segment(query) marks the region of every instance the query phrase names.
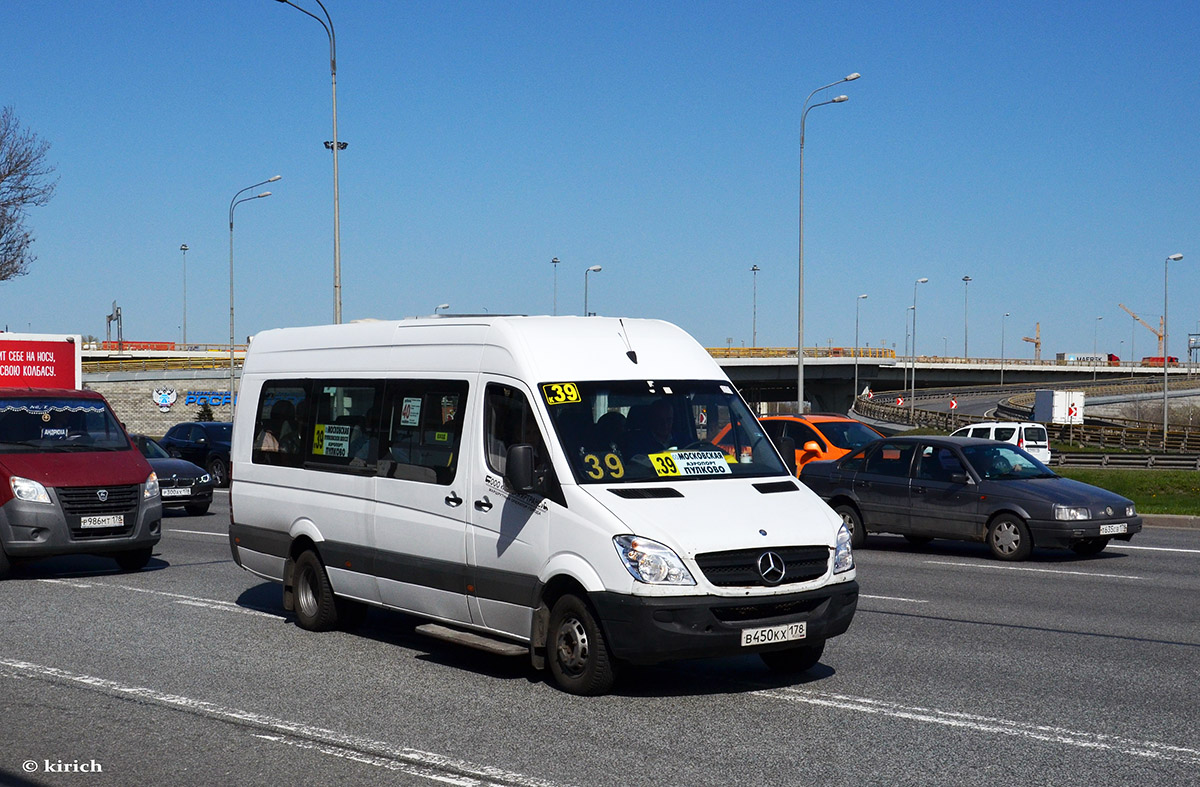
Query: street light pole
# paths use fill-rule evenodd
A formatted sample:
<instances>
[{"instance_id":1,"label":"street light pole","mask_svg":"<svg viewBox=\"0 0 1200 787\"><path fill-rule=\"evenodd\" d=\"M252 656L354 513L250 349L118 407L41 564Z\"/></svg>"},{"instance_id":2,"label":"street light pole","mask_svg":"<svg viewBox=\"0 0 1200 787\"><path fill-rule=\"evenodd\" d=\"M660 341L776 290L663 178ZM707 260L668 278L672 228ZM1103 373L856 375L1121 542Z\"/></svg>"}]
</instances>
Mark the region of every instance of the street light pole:
<instances>
[{"instance_id":1,"label":"street light pole","mask_svg":"<svg viewBox=\"0 0 1200 787\"><path fill-rule=\"evenodd\" d=\"M861 302L869 296L866 294L860 294L856 299L855 339L854 356L854 382L853 397L852 401L856 401L859 394L858 359L859 359L859 315Z\"/></svg>"},{"instance_id":2,"label":"street light pole","mask_svg":"<svg viewBox=\"0 0 1200 787\"><path fill-rule=\"evenodd\" d=\"M584 316L589 316L588 307L588 274L592 272L600 272L603 268L599 265L595 265L585 269L585 285Z\"/></svg>"},{"instance_id":3,"label":"street light pole","mask_svg":"<svg viewBox=\"0 0 1200 787\"><path fill-rule=\"evenodd\" d=\"M910 399L910 423L914 423L915 413L915 358L917 354L916 349L916 336L915 332L916 318L916 307L917 289L918 285L929 282L927 277L918 278L914 283L914 289L912 325L912 353L910 357L910 364L911 368L910 379L911 388Z\"/></svg>"},{"instance_id":4,"label":"street light pole","mask_svg":"<svg viewBox=\"0 0 1200 787\"><path fill-rule=\"evenodd\" d=\"M798 373L797 414L804 415L804 339L803 335L804 317L804 273L803 210L804 206L803 195L803 161L805 134L805 123L808 112L815 107L847 101L849 96L841 95L828 101L818 103L810 106L809 103L815 94L842 83L858 79L861 75L855 72L833 83L817 88L808 95L802 108L799 153L799 236L798 240L799 252L798 303L797 356Z\"/></svg>"},{"instance_id":5,"label":"street light pole","mask_svg":"<svg viewBox=\"0 0 1200 787\"><path fill-rule=\"evenodd\" d=\"M1002 348L1001 359L1000 384L1002 387L1004 383L1005 357L1005 333L1006 321L1010 314L1006 312L1003 316L1002 321Z\"/></svg>"},{"instance_id":6,"label":"street light pole","mask_svg":"<svg viewBox=\"0 0 1200 787\"><path fill-rule=\"evenodd\" d=\"M968 349L968 286L972 279L969 275L964 275L962 279L964 286L964 358L969 358Z\"/></svg>"},{"instance_id":7,"label":"street light pole","mask_svg":"<svg viewBox=\"0 0 1200 787\"><path fill-rule=\"evenodd\" d=\"M1093 380L1096 381L1097 377L1098 336L1098 329L1099 323L1104 318L1101 316L1097 316L1094 328L1094 342L1093 357L1092 361L1093 365Z\"/></svg>"},{"instance_id":8,"label":"street light pole","mask_svg":"<svg viewBox=\"0 0 1200 787\"><path fill-rule=\"evenodd\" d=\"M182 333L182 341L185 351L187 346L187 313L186 290L186 253L189 249L188 244L182 244L180 247L183 259L183 310Z\"/></svg>"},{"instance_id":9,"label":"street light pole","mask_svg":"<svg viewBox=\"0 0 1200 787\"><path fill-rule=\"evenodd\" d=\"M338 154L347 144L338 142L336 77L336 40L332 20L321 0L314 0L323 12L325 19L319 17L287 0L277 1L290 6L318 21L326 31L330 47L330 65L332 89L332 141L324 143L333 153L334 203L334 323L339 325L342 321L341 274L340 255L340 217L339 194Z\"/></svg>"},{"instance_id":10,"label":"street light pole","mask_svg":"<svg viewBox=\"0 0 1200 787\"><path fill-rule=\"evenodd\" d=\"M1163 321L1163 356L1162 361L1164 369L1163 384L1163 425L1162 448L1166 451L1168 422L1168 375L1169 369L1168 330L1167 312L1168 306L1168 274L1169 262L1182 260L1183 255L1178 253L1167 257L1164 263L1164 298Z\"/></svg>"},{"instance_id":11,"label":"street light pole","mask_svg":"<svg viewBox=\"0 0 1200 787\"><path fill-rule=\"evenodd\" d=\"M553 297L553 315L557 315L557 268L561 261L556 257L554 257L551 262L552 262L554 274Z\"/></svg>"},{"instance_id":12,"label":"street light pole","mask_svg":"<svg viewBox=\"0 0 1200 787\"><path fill-rule=\"evenodd\" d=\"M753 284L752 329L752 347L757 347L756 330L757 301L756 288L757 273L761 270L755 263L750 270L752 272Z\"/></svg>"},{"instance_id":13,"label":"street light pole","mask_svg":"<svg viewBox=\"0 0 1200 787\"><path fill-rule=\"evenodd\" d=\"M234 375L235 320L234 315L234 211L237 205L247 201L271 196L271 191L266 191L254 196L238 199L242 194L263 185L280 180L282 175L276 175L264 181L244 188L235 194L231 201L229 210L230 252L229 275L230 281L229 304L230 326L229 367L229 384L231 415L231 421L235 402Z\"/></svg>"}]
</instances>

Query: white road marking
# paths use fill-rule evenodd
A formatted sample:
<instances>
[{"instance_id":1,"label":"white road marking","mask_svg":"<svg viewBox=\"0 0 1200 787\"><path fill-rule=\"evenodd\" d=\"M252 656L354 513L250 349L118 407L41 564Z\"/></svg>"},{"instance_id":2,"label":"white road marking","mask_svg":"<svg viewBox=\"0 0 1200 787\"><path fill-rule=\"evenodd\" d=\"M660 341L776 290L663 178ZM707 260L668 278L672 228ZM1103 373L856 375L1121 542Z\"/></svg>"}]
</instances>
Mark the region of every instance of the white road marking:
<instances>
[{"instance_id":1,"label":"white road marking","mask_svg":"<svg viewBox=\"0 0 1200 787\"><path fill-rule=\"evenodd\" d=\"M1183 553L1200 554L1200 549L1168 548L1127 545L1123 543L1113 543L1108 546L1108 551L1117 550L1134 550Z\"/></svg>"},{"instance_id":2,"label":"white road marking","mask_svg":"<svg viewBox=\"0 0 1200 787\"><path fill-rule=\"evenodd\" d=\"M860 593L859 598L877 600L894 601L921 604L930 602L927 600L906 598L900 597L893 597L862 594Z\"/></svg>"},{"instance_id":3,"label":"white road marking","mask_svg":"<svg viewBox=\"0 0 1200 787\"><path fill-rule=\"evenodd\" d=\"M172 599L177 603L193 606L261 616L279 620L281 615L244 607L234 602L223 600L212 599L118 584L104 583L86 583L70 580L48 579L42 579L37 581L54 584L59 584L84 589L96 587L115 589L160 596Z\"/></svg>"},{"instance_id":4,"label":"white road marking","mask_svg":"<svg viewBox=\"0 0 1200 787\"><path fill-rule=\"evenodd\" d=\"M433 753L274 717L249 711L225 707L206 701L163 692L14 659L0 658L0 667L5 667L10 674L37 678L63 684L84 686L110 696L148 701L192 714L239 725L257 728L277 735L254 735L259 738L310 748L320 752L450 784L485 787L554 787L554 783L495 767L483 766Z\"/></svg>"},{"instance_id":5,"label":"white road marking","mask_svg":"<svg viewBox=\"0 0 1200 787\"><path fill-rule=\"evenodd\" d=\"M1180 762L1188 764L1200 764L1200 750L1100 733L1091 733L971 714L912 706L860 697L812 691L794 688L755 691L757 696L885 716L930 724L934 724L985 733L1012 735L1045 742L1091 749L1106 750L1152 759Z\"/></svg>"},{"instance_id":6,"label":"white road marking","mask_svg":"<svg viewBox=\"0 0 1200 787\"><path fill-rule=\"evenodd\" d=\"M177 533L203 535L218 537L224 539L228 538L228 533L216 533L208 531L199 531L180 529L171 528L166 530L167 533Z\"/></svg>"},{"instance_id":7,"label":"white road marking","mask_svg":"<svg viewBox=\"0 0 1200 787\"><path fill-rule=\"evenodd\" d=\"M1141 576L1111 574L1092 572L1073 571L1014 566L948 561L940 561L930 560L924 562L928 564L997 570L1016 571L1057 574L1092 577L1137 580L1142 580Z\"/></svg>"},{"instance_id":8,"label":"white road marking","mask_svg":"<svg viewBox=\"0 0 1200 787\"><path fill-rule=\"evenodd\" d=\"M213 609L228 612L232 612L269 618L276 620L280 619L279 615L239 606L235 605L231 605L226 602L214 603L210 603L194 600L185 600L181 599L174 602L178 604Z\"/></svg>"}]
</instances>

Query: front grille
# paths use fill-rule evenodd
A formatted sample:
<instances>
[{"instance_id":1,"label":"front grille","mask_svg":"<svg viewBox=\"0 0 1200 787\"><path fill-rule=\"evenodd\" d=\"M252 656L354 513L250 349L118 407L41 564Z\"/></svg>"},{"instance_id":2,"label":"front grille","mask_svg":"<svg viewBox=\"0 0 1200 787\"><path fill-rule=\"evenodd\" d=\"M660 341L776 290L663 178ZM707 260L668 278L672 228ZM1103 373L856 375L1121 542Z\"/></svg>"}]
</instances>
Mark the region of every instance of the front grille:
<instances>
[{"instance_id":1,"label":"front grille","mask_svg":"<svg viewBox=\"0 0 1200 787\"><path fill-rule=\"evenodd\" d=\"M725 552L705 553L696 556L696 561L708 581L719 587L744 586L778 586L814 580L824 575L827 569L830 552L829 547L817 546L792 546L788 547L746 549ZM784 574L781 581L774 583L765 582L759 570L759 560L766 552L773 552L783 560Z\"/></svg>"},{"instance_id":2,"label":"front grille","mask_svg":"<svg viewBox=\"0 0 1200 787\"><path fill-rule=\"evenodd\" d=\"M722 622L737 623L753 620L766 620L791 616L810 612L827 600L823 598L805 598L785 602L753 604L747 604L732 606L713 607L711 611L716 618Z\"/></svg>"},{"instance_id":3,"label":"front grille","mask_svg":"<svg viewBox=\"0 0 1200 787\"><path fill-rule=\"evenodd\" d=\"M158 479L161 488L190 487L198 485L200 482L198 478L190 477L181 477L161 478Z\"/></svg>"},{"instance_id":4,"label":"front grille","mask_svg":"<svg viewBox=\"0 0 1200 787\"><path fill-rule=\"evenodd\" d=\"M136 512L140 490L139 485L127 486L99 487L78 487L58 488L56 491L64 512L67 516L88 516ZM101 490L107 491L107 500L100 500Z\"/></svg>"}]
</instances>

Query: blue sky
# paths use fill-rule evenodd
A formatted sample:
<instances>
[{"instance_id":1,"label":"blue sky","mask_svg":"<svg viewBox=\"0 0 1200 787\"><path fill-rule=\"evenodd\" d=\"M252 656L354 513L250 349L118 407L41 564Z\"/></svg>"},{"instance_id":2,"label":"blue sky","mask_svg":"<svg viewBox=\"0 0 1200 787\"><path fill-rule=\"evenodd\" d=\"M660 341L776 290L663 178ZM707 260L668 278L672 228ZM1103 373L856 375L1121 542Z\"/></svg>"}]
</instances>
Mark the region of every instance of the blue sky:
<instances>
[{"instance_id":1,"label":"blue sky","mask_svg":"<svg viewBox=\"0 0 1200 787\"><path fill-rule=\"evenodd\" d=\"M806 345L854 343L855 296L863 292L860 344L904 346L906 312L918 277L918 352L961 354L964 340L964 274L969 276L969 354L999 357L1003 312L1008 357L1032 357L1032 345L1020 342L1040 321L1044 356L1069 351L1151 354L1155 339L1117 307L1122 302L1156 325L1163 308L1163 258L1180 251L1170 275L1170 352L1184 356L1184 335L1200 327L1200 6L1193 2L426 3L326 0L337 33L341 208L343 319L428 315L441 302L456 312L551 313L558 256L558 313L582 312L585 268L604 266L589 278L589 309L605 315L659 317L678 323L708 346L752 344L752 265L758 265L758 345L794 347L796 334L798 143L801 104L810 90L857 71L863 78L839 87L851 100L809 113L805 154ZM280 173L271 198L241 204L234 217L238 340L265 328L333 321L333 233L330 88L327 38L317 22L274 0L210 0L188 3L11 0L0 35L0 102L49 143L60 181L54 201L29 213L38 259L29 275L0 285L0 323L10 329L102 335L113 300L122 307L127 340L180 340L183 318L182 242L187 244L187 340L223 344L229 336L229 202L239 189Z\"/></svg>"}]
</instances>

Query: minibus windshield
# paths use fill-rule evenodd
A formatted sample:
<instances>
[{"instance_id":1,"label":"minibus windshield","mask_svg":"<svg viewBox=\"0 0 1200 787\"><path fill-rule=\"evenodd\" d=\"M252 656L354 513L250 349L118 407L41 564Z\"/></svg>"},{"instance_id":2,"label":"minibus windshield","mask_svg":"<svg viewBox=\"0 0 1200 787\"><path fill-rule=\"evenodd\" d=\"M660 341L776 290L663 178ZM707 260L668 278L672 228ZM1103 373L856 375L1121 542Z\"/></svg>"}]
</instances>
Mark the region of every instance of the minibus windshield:
<instances>
[{"instance_id":1,"label":"minibus windshield","mask_svg":"<svg viewBox=\"0 0 1200 787\"><path fill-rule=\"evenodd\" d=\"M54 398L0 398L0 453L62 452L118 450L131 450L129 440L121 426L102 401L92 399Z\"/></svg>"},{"instance_id":2,"label":"minibus windshield","mask_svg":"<svg viewBox=\"0 0 1200 787\"><path fill-rule=\"evenodd\" d=\"M560 443L567 456L575 477L580 484L695 480L693 479L789 475L761 426L728 381L672 380L637 381L565 382L542 383L539 388ZM728 423L734 426L719 446L711 442Z\"/></svg>"}]
</instances>

